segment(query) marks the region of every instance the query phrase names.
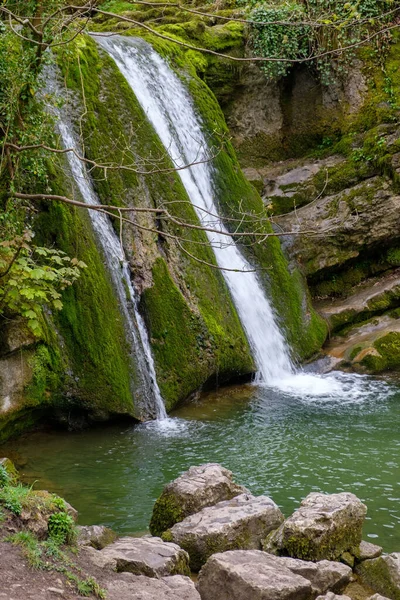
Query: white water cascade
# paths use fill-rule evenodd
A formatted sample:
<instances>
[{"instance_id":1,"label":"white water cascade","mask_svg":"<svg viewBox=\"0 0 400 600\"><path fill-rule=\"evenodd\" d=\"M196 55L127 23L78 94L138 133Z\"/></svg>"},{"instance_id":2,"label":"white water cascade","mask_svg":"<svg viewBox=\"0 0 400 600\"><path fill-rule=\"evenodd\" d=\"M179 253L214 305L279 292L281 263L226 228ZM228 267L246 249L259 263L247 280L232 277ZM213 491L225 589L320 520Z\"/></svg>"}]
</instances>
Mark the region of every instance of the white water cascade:
<instances>
[{"instance_id":1,"label":"white water cascade","mask_svg":"<svg viewBox=\"0 0 400 600\"><path fill-rule=\"evenodd\" d=\"M251 346L258 370L257 380L275 386L295 373L285 340L277 324L273 310L254 271L237 247L220 219L214 198L212 165L206 160L209 154L199 118L195 114L192 101L185 87L163 59L147 43L137 39L117 36L110 38L99 38L99 43L112 57L127 80L176 167L201 162L178 172L202 225L218 232L206 232L230 292Z\"/></svg>"},{"instance_id":2,"label":"white water cascade","mask_svg":"<svg viewBox=\"0 0 400 600\"><path fill-rule=\"evenodd\" d=\"M88 210L92 225L99 243L102 249L111 278L119 301L119 305L127 326L127 337L131 347L132 359L137 366L137 376L131 391L141 406L141 416L145 419L151 418L166 419L167 415L156 377L155 367L145 323L138 309L138 301L136 292L132 284L128 265L118 237L107 215L93 210ZM83 164L73 152L68 152L67 157L73 178L85 203L89 205L99 205L100 201L95 191ZM58 128L64 147L76 149L77 154L81 153L70 122L65 113L65 109L52 109L56 114ZM57 82L54 75L47 78L47 86L53 94L57 92Z\"/></svg>"},{"instance_id":3,"label":"white water cascade","mask_svg":"<svg viewBox=\"0 0 400 600\"><path fill-rule=\"evenodd\" d=\"M295 369L285 340L278 326L274 312L257 276L232 239L218 214L213 186L214 173L202 127L201 121L196 114L192 100L184 85L165 61L153 49L148 43L139 38L117 36L98 38L98 43L111 56L126 79L176 167L187 165L192 166L177 171L201 223L212 231L206 232L248 338L258 370L255 383L267 385L288 394L312 400L340 398L347 401L357 400L375 394L382 384L360 376L337 372L326 375L315 374Z\"/></svg>"}]
</instances>

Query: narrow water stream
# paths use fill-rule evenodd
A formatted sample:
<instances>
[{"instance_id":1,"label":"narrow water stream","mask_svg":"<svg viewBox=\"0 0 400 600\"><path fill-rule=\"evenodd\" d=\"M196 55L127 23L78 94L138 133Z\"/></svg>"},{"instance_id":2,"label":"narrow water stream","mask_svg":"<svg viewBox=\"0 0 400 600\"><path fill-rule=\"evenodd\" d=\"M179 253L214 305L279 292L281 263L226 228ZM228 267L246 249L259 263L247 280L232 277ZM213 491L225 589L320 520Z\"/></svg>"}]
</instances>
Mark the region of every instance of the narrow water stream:
<instances>
[{"instance_id":1,"label":"narrow water stream","mask_svg":"<svg viewBox=\"0 0 400 600\"><path fill-rule=\"evenodd\" d=\"M324 398L319 400L286 394L266 387L246 386L225 389L203 396L199 402L182 408L174 413L173 419L136 426L113 426L70 434L57 432L32 434L2 449L4 455L11 454L21 466L24 479L38 488L49 489L62 495L79 510L81 524L105 523L122 533L136 533L146 531L154 502L164 485L190 466L210 461L219 462L233 471L237 481L247 486L253 493L270 495L280 506L287 517L297 507L301 499L312 491L335 492L352 491L368 505L368 518L365 529L365 539L381 544L388 551L400 550L400 391L391 391L382 384L370 380L370 395Z\"/></svg>"}]
</instances>

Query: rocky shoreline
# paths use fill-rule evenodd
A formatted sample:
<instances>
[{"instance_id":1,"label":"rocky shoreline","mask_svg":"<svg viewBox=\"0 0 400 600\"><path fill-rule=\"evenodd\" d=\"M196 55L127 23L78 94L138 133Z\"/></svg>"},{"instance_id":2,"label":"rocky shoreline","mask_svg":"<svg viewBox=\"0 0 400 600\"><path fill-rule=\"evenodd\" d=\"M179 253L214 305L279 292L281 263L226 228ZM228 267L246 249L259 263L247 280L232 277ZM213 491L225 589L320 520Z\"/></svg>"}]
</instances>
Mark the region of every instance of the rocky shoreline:
<instances>
[{"instance_id":1,"label":"rocky shoreline","mask_svg":"<svg viewBox=\"0 0 400 600\"><path fill-rule=\"evenodd\" d=\"M103 526L72 527L66 535L65 523L76 520L78 514L64 500L46 492L35 492L19 484L11 461L0 458L0 504L3 514L0 543L0 598L6 600L72 598L79 596L106 598L111 600L400 600L400 553L385 555L380 547L362 540L362 527L368 508L352 493L329 494L310 493L287 520L273 501L265 496L256 497L233 481L231 472L217 464L211 463L191 468L165 487L154 507L150 525L151 536L118 538L114 532ZM34 549L39 558L36 565L31 561ZM14 571L19 574L17 583L11 576ZM14 556L14 566L9 566L9 556ZM18 497L20 511L15 503Z\"/></svg>"}]
</instances>

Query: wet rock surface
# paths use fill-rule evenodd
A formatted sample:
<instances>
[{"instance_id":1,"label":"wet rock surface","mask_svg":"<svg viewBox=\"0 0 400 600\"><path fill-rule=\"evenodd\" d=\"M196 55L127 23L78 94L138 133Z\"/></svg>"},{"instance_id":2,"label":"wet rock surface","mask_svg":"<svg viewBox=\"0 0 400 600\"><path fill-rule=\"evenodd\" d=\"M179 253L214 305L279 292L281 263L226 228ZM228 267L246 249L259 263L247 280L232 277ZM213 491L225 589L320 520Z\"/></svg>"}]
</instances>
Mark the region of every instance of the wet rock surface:
<instances>
[{"instance_id":1,"label":"wet rock surface","mask_svg":"<svg viewBox=\"0 0 400 600\"><path fill-rule=\"evenodd\" d=\"M209 463L199 466L194 466L166 486L155 504L150 523L150 530L153 535L159 535L186 517L198 512L202 509L216 504L221 501L228 500L243 493L248 493L247 489L233 482L232 472L215 463Z\"/></svg>"},{"instance_id":2,"label":"wet rock surface","mask_svg":"<svg viewBox=\"0 0 400 600\"><path fill-rule=\"evenodd\" d=\"M187 551L190 557L190 565L193 570L199 570L211 554L240 548L245 549L261 549L262 540L273 530L280 526L284 518L276 504L269 498L264 496L256 497L249 494L242 494L230 500L218 503L212 507L208 507L178 523L165 533L164 537L178 544Z\"/></svg>"},{"instance_id":3,"label":"wet rock surface","mask_svg":"<svg viewBox=\"0 0 400 600\"><path fill-rule=\"evenodd\" d=\"M366 506L354 495L350 493L345 493L326 495L318 493L311 493L302 502L299 509L280 526L278 530L270 535L264 546L265 550L278 554L314 561L326 559L331 560L338 559L342 553L347 551L361 543L362 528L366 513Z\"/></svg>"}]
</instances>

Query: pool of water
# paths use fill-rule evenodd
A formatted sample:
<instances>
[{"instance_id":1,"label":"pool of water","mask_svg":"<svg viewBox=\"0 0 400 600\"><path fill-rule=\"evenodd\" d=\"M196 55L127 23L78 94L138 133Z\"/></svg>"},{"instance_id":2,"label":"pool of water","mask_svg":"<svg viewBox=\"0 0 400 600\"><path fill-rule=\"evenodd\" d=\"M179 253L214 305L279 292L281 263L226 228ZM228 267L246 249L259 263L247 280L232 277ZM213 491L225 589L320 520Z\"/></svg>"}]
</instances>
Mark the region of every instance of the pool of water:
<instances>
[{"instance_id":1,"label":"pool of water","mask_svg":"<svg viewBox=\"0 0 400 600\"><path fill-rule=\"evenodd\" d=\"M365 527L365 538L382 545L386 551L400 550L400 388L387 387L384 383L364 379L356 380L353 375L345 384L346 390L341 397L336 394L315 397L248 385L223 389L202 396L199 401L179 409L165 422L131 426L110 426L77 433L50 432L32 434L2 448L1 454L13 457L20 466L24 481L60 494L79 510L81 524L105 523L120 533L146 532L154 502L165 484L190 466L212 461L220 463L233 471L236 481L248 487L252 493L270 495L288 517L310 491L334 492L352 491L368 505L368 515ZM358 394L359 380L367 391Z\"/></svg>"}]
</instances>

